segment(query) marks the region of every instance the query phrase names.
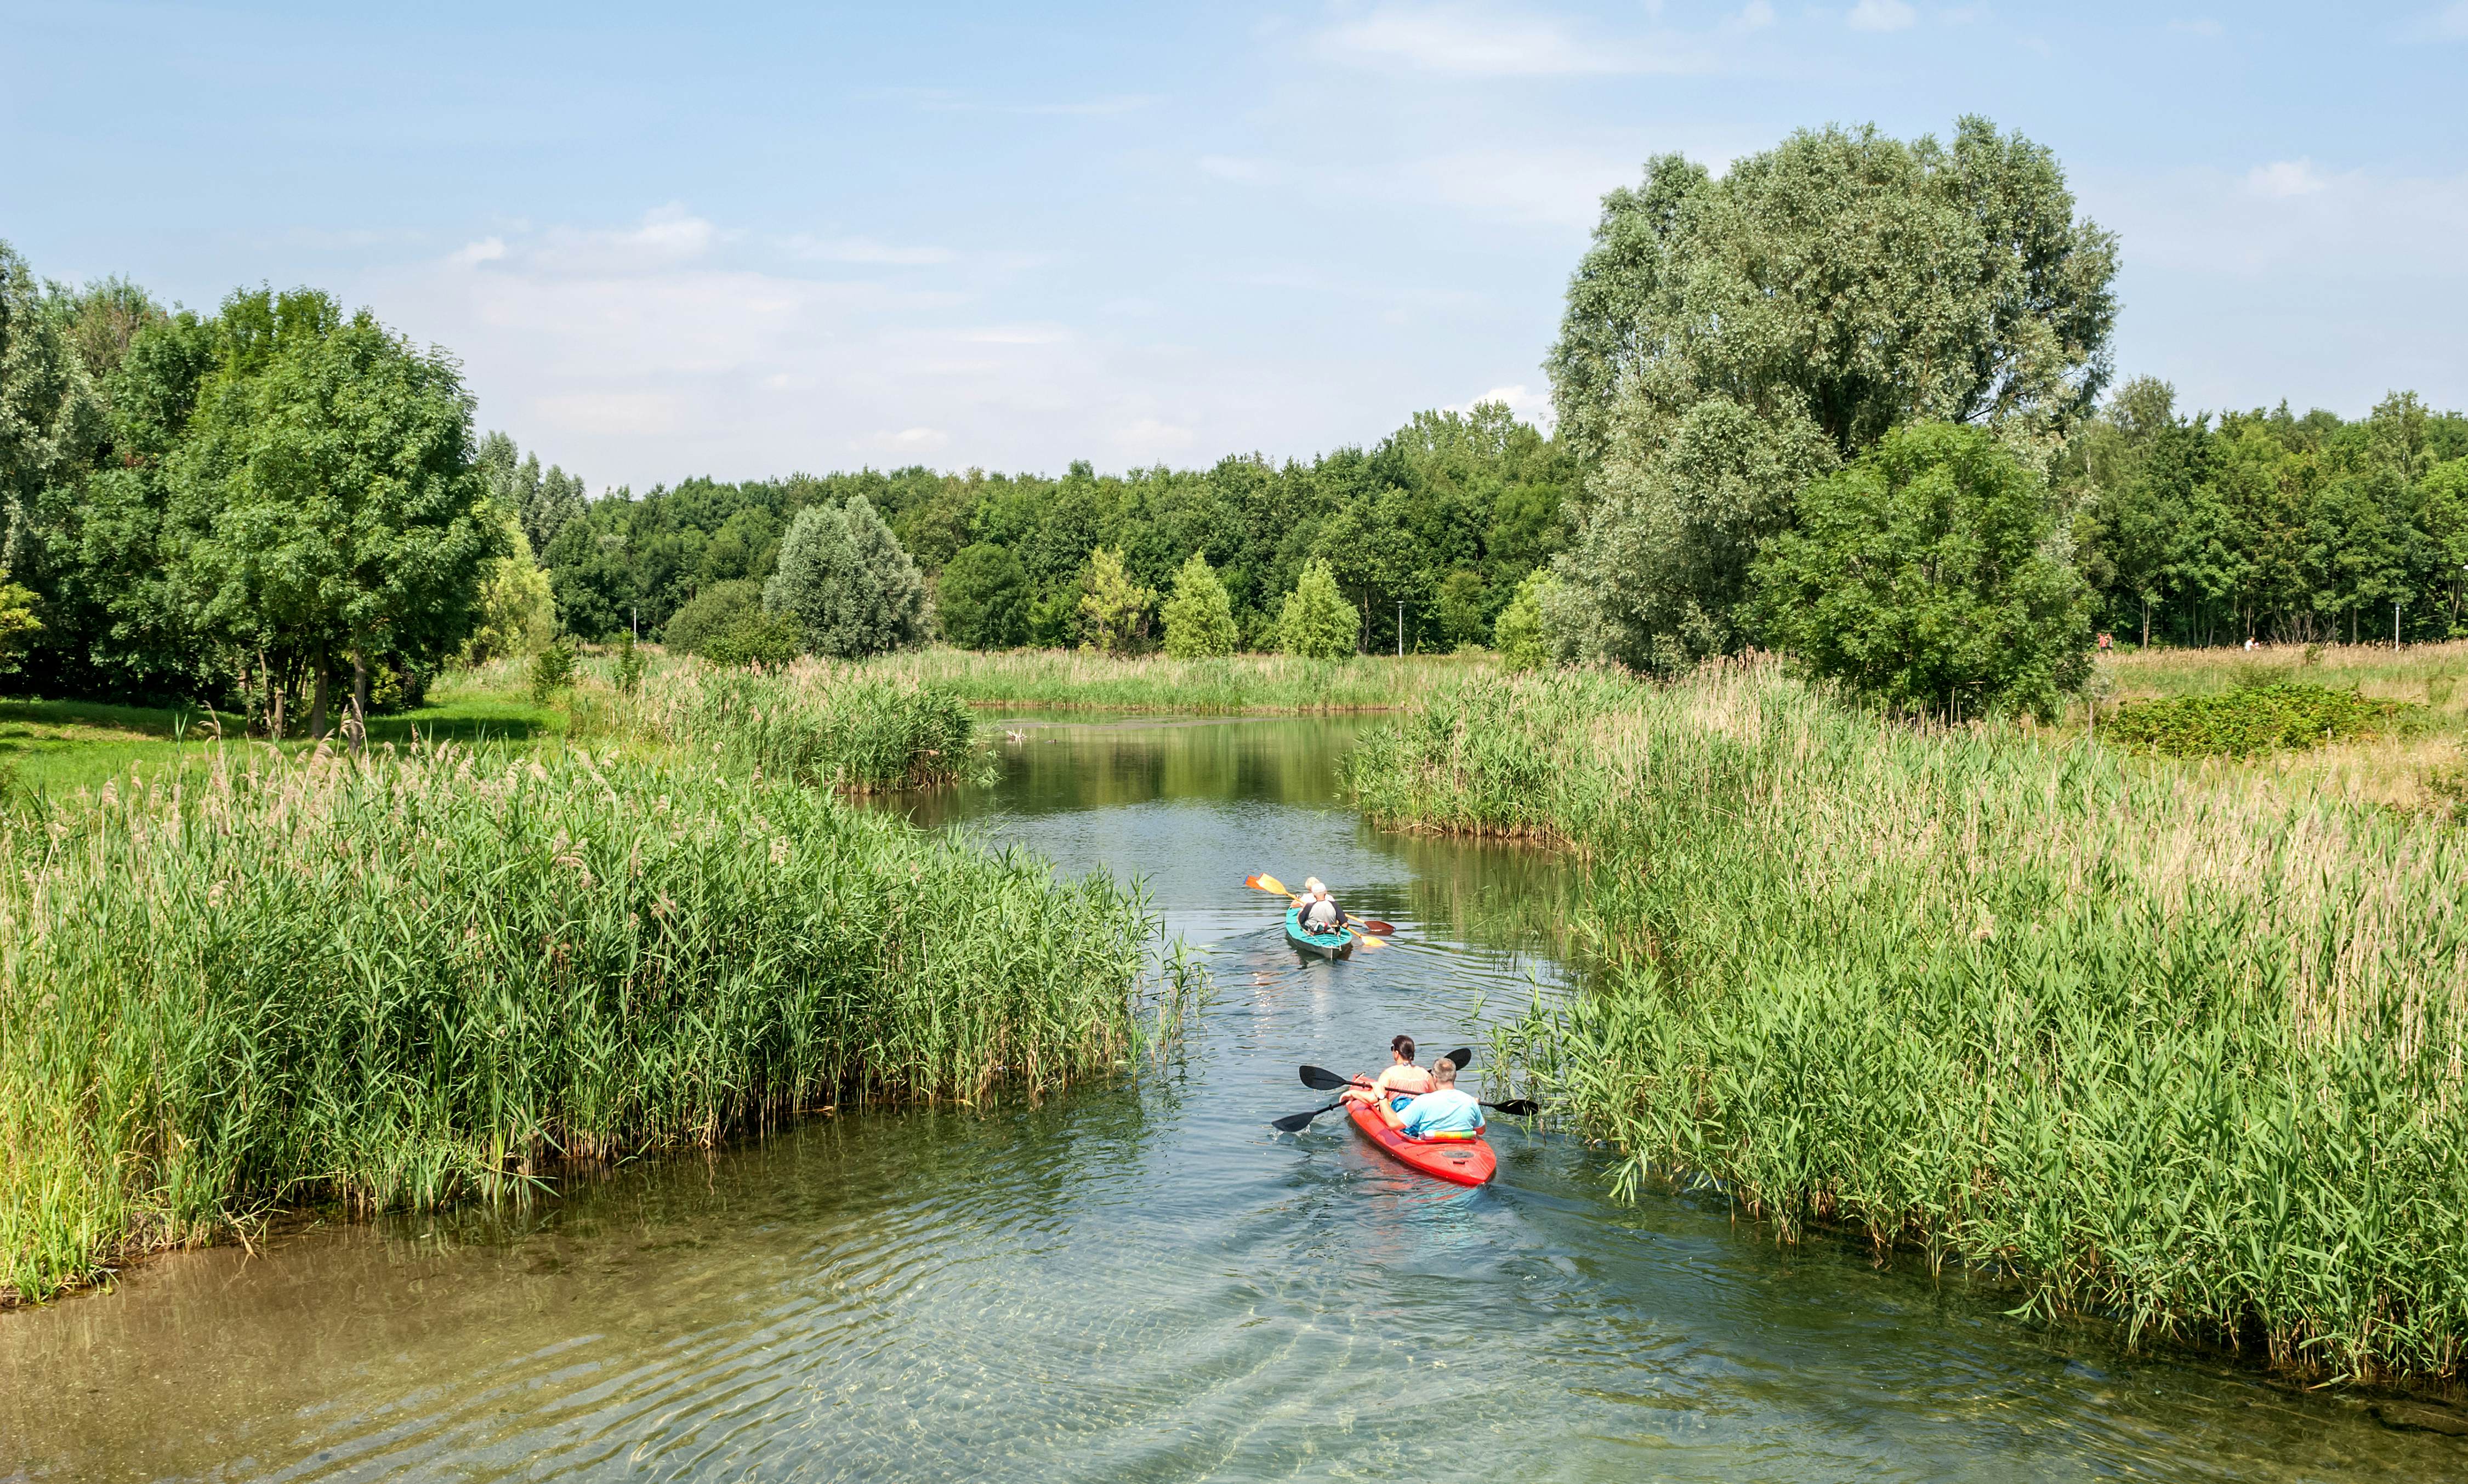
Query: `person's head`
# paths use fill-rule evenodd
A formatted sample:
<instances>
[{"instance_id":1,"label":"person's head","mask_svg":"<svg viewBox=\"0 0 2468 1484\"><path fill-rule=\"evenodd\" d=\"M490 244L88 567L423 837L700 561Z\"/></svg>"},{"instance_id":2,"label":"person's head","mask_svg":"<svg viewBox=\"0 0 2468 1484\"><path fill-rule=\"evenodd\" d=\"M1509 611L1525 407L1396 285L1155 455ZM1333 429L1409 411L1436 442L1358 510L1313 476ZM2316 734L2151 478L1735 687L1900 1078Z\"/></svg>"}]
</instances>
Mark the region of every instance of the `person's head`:
<instances>
[{"instance_id":1,"label":"person's head","mask_svg":"<svg viewBox=\"0 0 2468 1484\"><path fill-rule=\"evenodd\" d=\"M1399 1035L1392 1039L1392 1054L1396 1062L1401 1064L1413 1063L1416 1054L1416 1044L1410 1036Z\"/></svg>"},{"instance_id":2,"label":"person's head","mask_svg":"<svg viewBox=\"0 0 2468 1484\"><path fill-rule=\"evenodd\" d=\"M1306 893L1315 899L1326 899L1330 892L1325 884L1314 877L1305 882Z\"/></svg>"},{"instance_id":3,"label":"person's head","mask_svg":"<svg viewBox=\"0 0 2468 1484\"><path fill-rule=\"evenodd\" d=\"M1430 1075L1437 1087L1444 1088L1452 1087L1455 1080L1456 1067L1453 1062L1444 1057L1435 1062L1430 1070Z\"/></svg>"}]
</instances>

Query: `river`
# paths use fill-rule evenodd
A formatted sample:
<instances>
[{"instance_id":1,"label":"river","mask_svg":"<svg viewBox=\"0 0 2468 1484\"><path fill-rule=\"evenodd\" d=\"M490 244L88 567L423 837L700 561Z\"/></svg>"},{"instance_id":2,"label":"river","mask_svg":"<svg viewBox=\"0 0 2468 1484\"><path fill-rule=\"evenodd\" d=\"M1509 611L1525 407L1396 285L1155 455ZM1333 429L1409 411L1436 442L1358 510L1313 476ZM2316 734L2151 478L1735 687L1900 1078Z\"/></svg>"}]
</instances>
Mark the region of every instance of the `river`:
<instances>
[{"instance_id":1,"label":"river","mask_svg":"<svg viewBox=\"0 0 2468 1484\"><path fill-rule=\"evenodd\" d=\"M1028 1106L839 1113L713 1155L651 1159L582 1179L532 1208L292 1227L263 1244L178 1254L136 1267L114 1290L0 1316L0 1479L1121 1480L1380 1478L1516 1480L2468 1479L2468 1440L2385 1428L2356 1395L2303 1392L2204 1355L2128 1355L2105 1324L2046 1327L2004 1317L2013 1290L1889 1263L1830 1238L1784 1247L1707 1193L1608 1199L1605 1151L1495 1122L1500 1177L1474 1192L1427 1181L1378 1156L1335 1115L1290 1138L1265 1121L1327 1101L1297 1083L1297 1062L1369 1069L1402 1030L1435 1053L1565 985L1535 935L1561 885L1549 856L1373 832L1331 796L1337 760L1360 723L1311 720L994 724L1004 772L994 786L899 803L923 824L1039 850L1064 870L1143 875L1169 930L1204 948L1215 989L1174 1066ZM1277 902L1241 886L1248 871L1328 878L1350 908L1398 924L1393 947L1342 963L1302 962L1281 940Z\"/></svg>"}]
</instances>

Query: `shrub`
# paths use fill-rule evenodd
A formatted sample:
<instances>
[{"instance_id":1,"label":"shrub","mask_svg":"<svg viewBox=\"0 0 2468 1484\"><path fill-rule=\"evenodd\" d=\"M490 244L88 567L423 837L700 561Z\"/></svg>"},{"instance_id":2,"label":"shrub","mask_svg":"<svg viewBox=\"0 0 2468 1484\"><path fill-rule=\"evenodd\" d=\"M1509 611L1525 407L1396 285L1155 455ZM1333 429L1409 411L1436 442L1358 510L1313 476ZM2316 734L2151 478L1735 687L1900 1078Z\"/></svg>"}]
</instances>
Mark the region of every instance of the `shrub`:
<instances>
[{"instance_id":1,"label":"shrub","mask_svg":"<svg viewBox=\"0 0 2468 1484\"><path fill-rule=\"evenodd\" d=\"M1029 627L1030 586L1022 564L1010 547L979 542L959 550L943 570L936 595L936 606L946 640L962 648L984 651L1014 648L1027 641Z\"/></svg>"},{"instance_id":2,"label":"shrub","mask_svg":"<svg viewBox=\"0 0 2468 1484\"><path fill-rule=\"evenodd\" d=\"M2222 694L2129 702L2119 707L2101 730L2113 741L2169 756L2244 758L2269 751L2311 749L2330 742L2368 738L2410 725L2422 715L2422 708L2404 702L2368 699L2352 691L2338 691L2302 681L2244 686Z\"/></svg>"},{"instance_id":3,"label":"shrub","mask_svg":"<svg viewBox=\"0 0 2468 1484\"><path fill-rule=\"evenodd\" d=\"M1206 560L1204 552L1195 552L1177 572L1174 596L1164 606L1165 651L1173 658L1200 658L1232 654L1238 645L1239 633L1225 588Z\"/></svg>"},{"instance_id":4,"label":"shrub","mask_svg":"<svg viewBox=\"0 0 2468 1484\"><path fill-rule=\"evenodd\" d=\"M2080 575L2047 552L2054 526L2043 482L1986 432L1944 422L1897 428L1853 466L1809 486L1799 496L1800 529L1772 537L1755 560L1755 618L1768 644L1790 654L1802 670L1899 713L1958 718L2017 712L2052 717L2062 696L2079 689L2091 673L2090 598Z\"/></svg>"},{"instance_id":5,"label":"shrub","mask_svg":"<svg viewBox=\"0 0 2468 1484\"><path fill-rule=\"evenodd\" d=\"M1121 655L1135 652L1146 646L1149 610L1157 595L1131 580L1124 565L1120 549L1098 548L1090 553L1079 608L1087 646L1108 654Z\"/></svg>"},{"instance_id":6,"label":"shrub","mask_svg":"<svg viewBox=\"0 0 2468 1484\"><path fill-rule=\"evenodd\" d=\"M1546 568L1537 568L1521 582L1509 605L1501 612L1494 628L1495 643L1503 667L1513 672L1539 669L1553 658L1544 634L1543 604L1561 581Z\"/></svg>"},{"instance_id":7,"label":"shrub","mask_svg":"<svg viewBox=\"0 0 2468 1484\"><path fill-rule=\"evenodd\" d=\"M1304 565L1294 589L1287 596L1278 620L1278 648L1282 653L1304 658L1337 658L1355 652L1358 624L1355 612L1339 591L1327 561L1314 558Z\"/></svg>"},{"instance_id":8,"label":"shrub","mask_svg":"<svg viewBox=\"0 0 2468 1484\"><path fill-rule=\"evenodd\" d=\"M730 667L763 666L777 667L789 663L801 653L801 636L794 623L785 616L755 609L743 614L730 628L706 642L702 656L719 665Z\"/></svg>"},{"instance_id":9,"label":"shrub","mask_svg":"<svg viewBox=\"0 0 2468 1484\"><path fill-rule=\"evenodd\" d=\"M764 607L792 620L808 651L837 658L855 658L911 646L924 640L929 618L924 579L896 537L861 495L842 510L820 504L799 511L781 545L778 568L764 589Z\"/></svg>"},{"instance_id":10,"label":"shrub","mask_svg":"<svg viewBox=\"0 0 2468 1484\"><path fill-rule=\"evenodd\" d=\"M761 610L763 588L758 582L742 579L712 583L683 605L670 617L662 634L667 649L675 653L707 654L709 644L737 627L744 618Z\"/></svg>"},{"instance_id":11,"label":"shrub","mask_svg":"<svg viewBox=\"0 0 2468 1484\"><path fill-rule=\"evenodd\" d=\"M534 658L530 672L530 689L535 705L546 705L557 692L570 687L574 680L576 652L571 640L560 638L539 651Z\"/></svg>"}]
</instances>

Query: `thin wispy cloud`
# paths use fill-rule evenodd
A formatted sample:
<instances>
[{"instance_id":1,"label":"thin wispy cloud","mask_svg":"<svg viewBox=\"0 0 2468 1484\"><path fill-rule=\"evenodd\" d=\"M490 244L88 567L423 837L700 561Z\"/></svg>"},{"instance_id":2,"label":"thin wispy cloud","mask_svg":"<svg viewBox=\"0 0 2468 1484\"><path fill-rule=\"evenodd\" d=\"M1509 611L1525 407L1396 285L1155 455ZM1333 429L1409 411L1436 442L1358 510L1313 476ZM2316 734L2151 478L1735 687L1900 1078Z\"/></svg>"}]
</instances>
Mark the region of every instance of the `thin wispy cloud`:
<instances>
[{"instance_id":1,"label":"thin wispy cloud","mask_svg":"<svg viewBox=\"0 0 2468 1484\"><path fill-rule=\"evenodd\" d=\"M886 243L868 237L822 238L809 236L791 236L784 244L791 254L810 261L895 265L920 265L948 263L960 257L953 249L927 245L903 246Z\"/></svg>"},{"instance_id":2,"label":"thin wispy cloud","mask_svg":"<svg viewBox=\"0 0 2468 1484\"><path fill-rule=\"evenodd\" d=\"M1662 35L1635 38L1578 34L1555 17L1468 4L1416 6L1388 5L1321 33L1315 48L1324 58L1357 65L1404 66L1428 72L1467 77L1531 78L1698 72L1709 69L1714 60L1702 46Z\"/></svg>"},{"instance_id":3,"label":"thin wispy cloud","mask_svg":"<svg viewBox=\"0 0 2468 1484\"><path fill-rule=\"evenodd\" d=\"M2313 165L2309 158L2274 162L2256 167L2247 175L2247 188L2254 194L2268 198L2284 199L2319 194L2331 184Z\"/></svg>"},{"instance_id":4,"label":"thin wispy cloud","mask_svg":"<svg viewBox=\"0 0 2468 1484\"><path fill-rule=\"evenodd\" d=\"M1890 32L1908 29L1916 23L1917 17L1916 10L1905 0L1860 0L1845 19L1851 29L1874 32Z\"/></svg>"}]
</instances>

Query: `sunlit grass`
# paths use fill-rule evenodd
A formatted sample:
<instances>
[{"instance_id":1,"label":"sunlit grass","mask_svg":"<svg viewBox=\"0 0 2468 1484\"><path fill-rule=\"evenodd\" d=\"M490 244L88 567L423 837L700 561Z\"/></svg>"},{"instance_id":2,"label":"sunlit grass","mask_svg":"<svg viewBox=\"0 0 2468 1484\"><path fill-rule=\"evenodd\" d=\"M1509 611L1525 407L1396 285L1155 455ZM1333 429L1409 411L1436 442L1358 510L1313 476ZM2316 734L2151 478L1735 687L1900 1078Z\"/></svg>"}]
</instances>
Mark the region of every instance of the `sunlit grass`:
<instances>
[{"instance_id":1,"label":"sunlit grass","mask_svg":"<svg viewBox=\"0 0 2468 1484\"><path fill-rule=\"evenodd\" d=\"M1127 659L1077 651L1019 651L990 653L938 648L885 656L867 663L875 671L936 685L975 705L1204 714L1311 714L1394 710L1421 688L1442 677L1490 666L1489 656L1358 656L1333 661L1303 660L1272 655L1239 655L1215 659L1177 660L1158 655Z\"/></svg>"},{"instance_id":2,"label":"sunlit grass","mask_svg":"<svg viewBox=\"0 0 2468 1484\"><path fill-rule=\"evenodd\" d=\"M1713 668L1668 689L1595 674L1476 678L1439 688L1352 757L1347 777L1369 813L1394 824L1562 841L1587 855L1587 885L1566 930L1590 990L1521 1032L1522 1056L1565 1108L1628 1152L1625 1183L1670 1171L1712 1177L1785 1234L1815 1219L2019 1277L2034 1309L2111 1313L2134 1330L2206 1336L2334 1375L2457 1376L2468 1332L2468 1107L2460 1050L2468 1023L2468 832L2320 785L2354 758L2289 765L2149 761L2061 734L2003 728L1918 731L1842 708L1757 664Z\"/></svg>"}]
</instances>

